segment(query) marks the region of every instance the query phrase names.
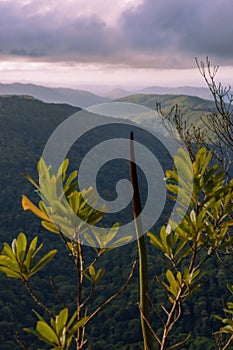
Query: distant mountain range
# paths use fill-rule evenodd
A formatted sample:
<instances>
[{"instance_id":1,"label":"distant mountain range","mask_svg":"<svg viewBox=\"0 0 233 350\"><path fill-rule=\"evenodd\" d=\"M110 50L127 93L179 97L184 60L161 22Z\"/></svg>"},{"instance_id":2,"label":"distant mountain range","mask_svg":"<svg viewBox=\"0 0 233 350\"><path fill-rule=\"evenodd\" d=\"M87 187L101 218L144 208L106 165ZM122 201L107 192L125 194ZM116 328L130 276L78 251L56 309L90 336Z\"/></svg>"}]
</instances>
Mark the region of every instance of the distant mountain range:
<instances>
[{"instance_id":1,"label":"distant mountain range","mask_svg":"<svg viewBox=\"0 0 233 350\"><path fill-rule=\"evenodd\" d=\"M204 99L211 100L212 100L212 96L208 88L198 87L183 86L181 87L167 87L151 86L153 87L148 87L141 90L140 92L146 94L158 94L162 95L167 94L177 95L181 95L196 96Z\"/></svg>"},{"instance_id":2,"label":"distant mountain range","mask_svg":"<svg viewBox=\"0 0 233 350\"><path fill-rule=\"evenodd\" d=\"M153 86L131 91L120 88L116 88L101 94L104 96L98 95L88 91L68 88L60 88L48 87L32 84L13 83L13 84L0 84L0 94L9 95L28 95L47 103L63 103L78 107L84 108L109 101L137 94L153 94L166 95L164 94L181 95L196 96L201 98L211 100L211 94L207 88L197 87L175 87L177 88Z\"/></svg>"},{"instance_id":3,"label":"distant mountain range","mask_svg":"<svg viewBox=\"0 0 233 350\"><path fill-rule=\"evenodd\" d=\"M152 87L148 87L141 89L131 90L131 91L120 88L116 88L102 95L104 96L111 99L116 99L132 95L139 94L152 94L165 95L165 94L194 96L209 100L212 100L212 96L208 88L198 87L185 86L181 87L170 87L150 86Z\"/></svg>"},{"instance_id":4,"label":"distant mountain range","mask_svg":"<svg viewBox=\"0 0 233 350\"><path fill-rule=\"evenodd\" d=\"M78 107L85 108L89 106L106 102L109 100L108 98L99 96L87 91L71 89L67 88L54 88L30 84L15 83L13 84L0 84L0 94L15 95L28 95L47 103L63 103Z\"/></svg>"}]
</instances>

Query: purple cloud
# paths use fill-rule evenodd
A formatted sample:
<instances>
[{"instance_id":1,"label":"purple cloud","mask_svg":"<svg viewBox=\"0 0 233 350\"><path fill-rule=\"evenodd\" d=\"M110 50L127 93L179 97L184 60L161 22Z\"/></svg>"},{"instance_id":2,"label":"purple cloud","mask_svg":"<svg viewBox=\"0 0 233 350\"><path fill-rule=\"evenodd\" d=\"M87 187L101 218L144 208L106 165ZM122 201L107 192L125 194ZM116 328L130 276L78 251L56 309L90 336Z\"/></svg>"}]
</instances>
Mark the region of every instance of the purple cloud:
<instances>
[{"instance_id":1,"label":"purple cloud","mask_svg":"<svg viewBox=\"0 0 233 350\"><path fill-rule=\"evenodd\" d=\"M52 61L91 62L97 62L113 64L154 68L158 67L171 68L190 67L194 65L194 56L203 56L208 55L221 61L220 64L232 64L233 48L231 42L233 35L232 8L232 0L225 0L221 1L214 0L203 2L199 0L161 0L157 1L151 0L146 0L136 8L130 8L123 12L117 24L111 27L102 19L96 15L79 15L78 5L76 15L68 16L63 5L63 18L56 8L56 2L47 2L52 6L41 12L37 0L26 5L11 1L0 2L0 56L27 57Z\"/></svg>"}]
</instances>

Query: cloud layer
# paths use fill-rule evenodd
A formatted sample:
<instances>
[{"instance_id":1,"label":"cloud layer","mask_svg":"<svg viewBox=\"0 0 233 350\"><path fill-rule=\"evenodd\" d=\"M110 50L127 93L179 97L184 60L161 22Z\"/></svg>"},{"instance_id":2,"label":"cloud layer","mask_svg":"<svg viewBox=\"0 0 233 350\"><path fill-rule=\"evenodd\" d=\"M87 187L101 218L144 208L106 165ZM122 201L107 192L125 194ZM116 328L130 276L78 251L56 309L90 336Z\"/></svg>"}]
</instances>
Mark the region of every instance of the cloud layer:
<instances>
[{"instance_id":1,"label":"cloud layer","mask_svg":"<svg viewBox=\"0 0 233 350\"><path fill-rule=\"evenodd\" d=\"M132 1L126 6L126 1L120 0L114 2L110 8L103 0L90 1L78 0L61 1L57 0L24 1L0 0L0 57L16 58L25 57L35 60L100 63L113 64L132 67L151 68L182 68L194 66L194 56L202 57L207 55L215 59L221 64L232 64L233 50L232 40L233 34L232 12L233 8L232 0L208 0L204 2L200 0L156 0Z\"/></svg>"}]
</instances>

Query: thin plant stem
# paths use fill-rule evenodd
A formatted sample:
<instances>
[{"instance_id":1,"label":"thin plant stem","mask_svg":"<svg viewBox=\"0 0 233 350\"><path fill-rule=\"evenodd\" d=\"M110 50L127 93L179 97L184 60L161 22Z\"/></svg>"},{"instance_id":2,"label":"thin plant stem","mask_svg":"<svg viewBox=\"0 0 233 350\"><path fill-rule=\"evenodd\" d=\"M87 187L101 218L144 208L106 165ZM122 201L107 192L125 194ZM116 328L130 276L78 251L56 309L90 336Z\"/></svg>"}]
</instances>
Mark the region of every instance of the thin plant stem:
<instances>
[{"instance_id":1,"label":"thin plant stem","mask_svg":"<svg viewBox=\"0 0 233 350\"><path fill-rule=\"evenodd\" d=\"M148 322L150 322L149 308L149 304L147 296L148 294L148 279L147 258L147 254L145 241L143 233L143 229L142 222L140 217L141 209L141 204L136 166L135 159L134 148L133 144L134 136L132 132L130 134L130 171L131 181L133 189L133 196L132 200L133 212L134 219L137 238L139 259L139 274L140 296L140 315L142 332L143 336L144 346L144 350L151 350L153 347L153 343L151 331L148 326Z\"/></svg>"}]
</instances>

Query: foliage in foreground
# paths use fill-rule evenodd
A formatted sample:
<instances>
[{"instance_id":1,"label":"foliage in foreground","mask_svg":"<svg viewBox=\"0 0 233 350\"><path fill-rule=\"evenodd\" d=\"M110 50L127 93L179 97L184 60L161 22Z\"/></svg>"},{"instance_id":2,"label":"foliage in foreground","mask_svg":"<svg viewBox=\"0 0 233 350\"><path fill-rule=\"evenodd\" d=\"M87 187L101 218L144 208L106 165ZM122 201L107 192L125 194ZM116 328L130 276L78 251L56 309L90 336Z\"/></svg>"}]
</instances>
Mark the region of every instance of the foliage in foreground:
<instances>
[{"instance_id":1,"label":"foliage in foreground","mask_svg":"<svg viewBox=\"0 0 233 350\"><path fill-rule=\"evenodd\" d=\"M59 235L73 261L77 275L77 295L72 305L68 306L54 286L55 295L60 301L61 311L57 314L40 300L34 293L28 280L49 262L58 251L52 249L35 264L34 259L41 249L42 245L37 248L38 236L34 238L27 248L27 236L21 232L11 245L5 244L0 257L0 270L11 278L17 278L23 281L27 290L37 305L50 315L50 321L46 321L38 312L34 311L38 319L36 328L24 328L25 331L32 334L55 350L62 349L68 349L75 344L76 349L82 349L86 343L85 330L89 322L108 304L124 291L132 277L135 266L134 264L126 282L120 289L95 308L92 312L88 313L88 303L93 295L96 285L105 272L102 268L96 270L95 265L100 256L119 243L119 239L115 239L118 231L118 224L114 225L108 232L101 231L102 235L98 236L93 234L93 238L85 232L88 223L93 225L101 219L102 211L94 209L83 199L83 195L77 189L77 171L72 172L67 178L68 159L64 161L56 174L53 169L40 160L38 164L38 172L42 175L40 185L36 184L30 177L26 175L27 179L33 184L41 198L38 207L31 202L26 196L21 197L24 210L30 210L41 219L41 223L46 229ZM82 237L93 244L95 256L91 262L84 264L84 258ZM89 188L85 193L86 198L88 197L90 203L96 203L96 195L93 189ZM89 281L89 292L83 285ZM123 238L126 242L130 240L131 236ZM63 184L61 192L60 180ZM93 239L98 240L94 244ZM23 341L19 339L23 346ZM77 230L77 221L79 225Z\"/></svg>"},{"instance_id":2,"label":"foliage in foreground","mask_svg":"<svg viewBox=\"0 0 233 350\"><path fill-rule=\"evenodd\" d=\"M202 267L209 258L223 252L231 245L233 240L230 229L233 224L230 214L232 210L232 193L233 181L226 182L223 172L215 165L211 165L211 153L202 147L192 164L187 161L188 155L181 150L175 158L175 169L166 171L167 185L171 198L179 203L178 214L184 217L178 226L174 220L170 220L168 225L161 228L159 235L148 233L151 243L165 255L169 266L163 279L157 278L159 285L164 289L164 302L160 305L154 304L152 300L156 294L156 289L148 298L155 313L156 321L154 327L143 311L139 302L140 311L155 340L156 348L161 349L173 349L178 348L190 338L191 334L182 339L171 337L177 323L182 317L182 309L183 305L191 295L201 288L201 279L205 272ZM66 197L76 214L82 211L86 214L81 217L94 223L101 219L101 211L95 211L83 201L81 194L77 191L76 172L66 178L67 162L61 166L57 174L47 168L45 164L40 162L46 171L45 179L39 187L31 178L27 177L36 188L41 197L45 198L48 204L47 208L41 200L37 208L28 198L24 196L22 203L25 210L30 210L42 220L42 225L48 230L59 234L73 260L77 273L77 293L75 301L75 306L67 307L66 303L61 297L61 307L58 314L42 303L34 293L29 282L32 276L45 266L53 257L56 253L55 248L36 261L34 261L42 246L37 247L37 236L28 244L26 235L21 233L13 241L11 246L5 243L0 258L0 270L10 278L17 278L22 280L27 290L37 305L47 312L50 318L49 322L37 312L33 311L38 319L35 328L24 329L35 336L41 341L49 345L53 349L68 349L75 344L75 349L83 349L87 341L85 334L86 325L105 307L124 291L132 278L135 262L126 282L118 291L88 314L88 302L92 297L96 285L105 272L102 268L96 270L94 266L99 257L111 248L111 241L117 236L117 225L104 235L105 246L95 249L96 257L84 267L84 259L82 241L82 235L92 242L96 237L87 236L84 227L80 227L80 235L74 231L75 224L72 220L73 216L69 216L69 208L61 207L58 203L52 208L54 192L58 198L56 191L56 181L59 177L63 179ZM228 302L227 307L223 310L228 314L228 318L218 317L225 325L218 331L227 335L222 348L226 349L230 344L233 338L232 327L232 303ZM55 215L66 230L66 237L51 218ZM187 195L190 191L190 186L193 186L188 212L183 212L187 202ZM84 279L89 282L89 293L84 283ZM162 324L162 334L158 334L156 327L161 329ZM184 169L180 174L178 179L178 169ZM68 235L70 229L73 235Z\"/></svg>"},{"instance_id":3,"label":"foliage in foreground","mask_svg":"<svg viewBox=\"0 0 233 350\"><path fill-rule=\"evenodd\" d=\"M179 203L178 213L184 217L178 226L174 220L170 220L167 227L163 226L160 231L159 236L148 232L148 235L152 244L158 249L163 252L169 266L165 274L165 280L158 279L158 283L162 286L169 302L162 304L159 309L155 304L156 314L163 326L163 333L161 337L152 329L155 340L159 343L159 349L171 349L178 348L190 338L191 333L184 339L172 344L169 341L169 337L176 324L182 316L182 306L191 296L201 288L201 279L207 272L203 269L204 265L211 256L216 256L220 253L225 251L227 247L231 246L233 242L233 238L230 233L230 229L233 224L232 219L230 215L233 207L232 198L233 180L227 183L223 173L217 165L210 165L212 155L204 147L198 152L194 161L192 164L188 162L187 155L184 151L180 150L174 161L175 165L174 170L166 172L167 178L167 185L171 198ZM188 199L188 195L193 185L192 194L187 212L184 211ZM179 168L184 170L182 172L178 172Z\"/></svg>"}]
</instances>

